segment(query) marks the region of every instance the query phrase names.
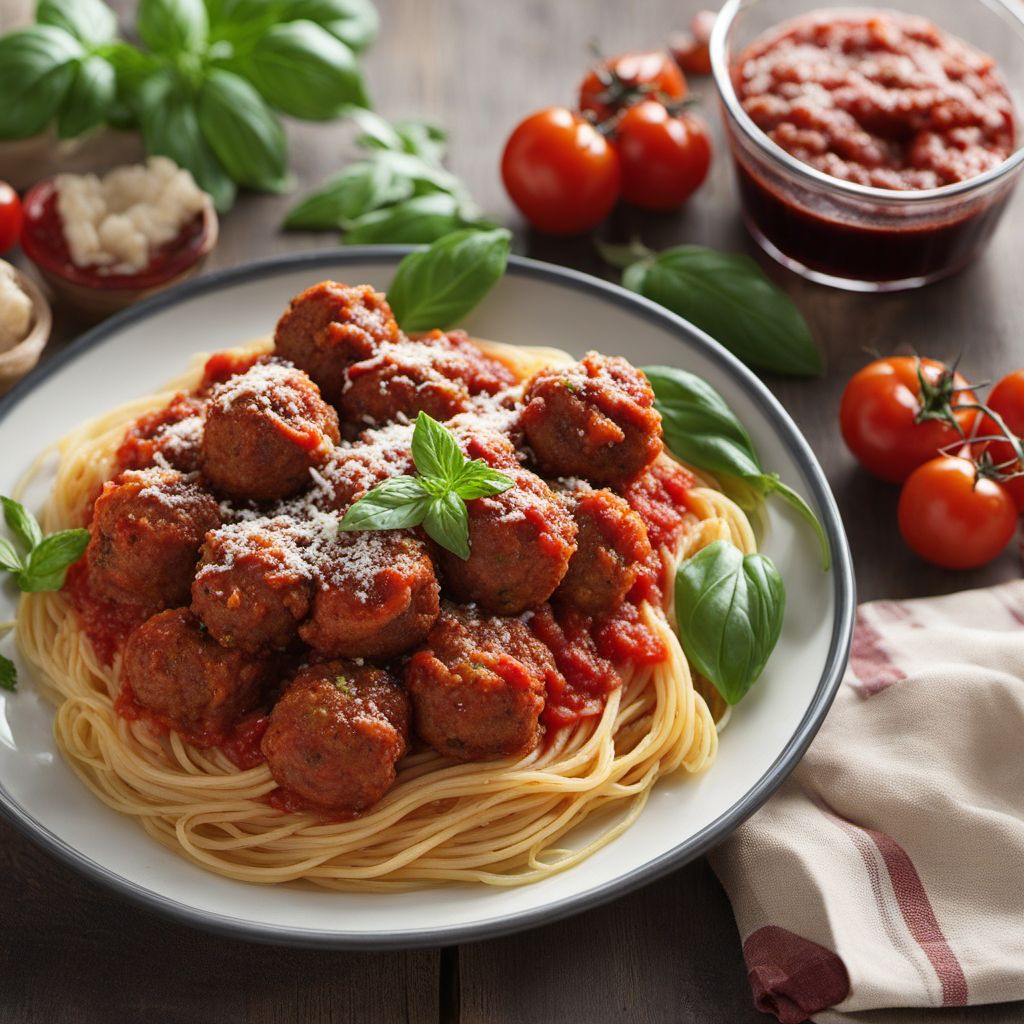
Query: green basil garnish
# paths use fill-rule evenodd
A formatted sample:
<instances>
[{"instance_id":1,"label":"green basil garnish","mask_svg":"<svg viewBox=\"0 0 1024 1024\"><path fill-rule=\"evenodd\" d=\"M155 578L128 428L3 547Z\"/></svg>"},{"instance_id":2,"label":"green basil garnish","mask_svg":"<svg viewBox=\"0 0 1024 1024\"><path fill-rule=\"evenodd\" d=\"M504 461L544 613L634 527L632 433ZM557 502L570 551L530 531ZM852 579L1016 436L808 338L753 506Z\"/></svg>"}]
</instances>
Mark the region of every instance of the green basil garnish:
<instances>
[{"instance_id":1,"label":"green basil garnish","mask_svg":"<svg viewBox=\"0 0 1024 1024\"><path fill-rule=\"evenodd\" d=\"M12 692L16 691L17 683L17 675L16 668L13 661L0 654L0 689Z\"/></svg>"},{"instance_id":2,"label":"green basil garnish","mask_svg":"<svg viewBox=\"0 0 1024 1024\"><path fill-rule=\"evenodd\" d=\"M671 248L656 254L641 248L604 247L602 251L610 262L620 264L629 260L622 277L623 286L660 304L695 324L749 365L766 371L795 376L817 376L823 372L822 360L805 319L788 296L768 279L755 261L746 255L720 252L706 247L688 245Z\"/></svg>"},{"instance_id":3,"label":"green basil garnish","mask_svg":"<svg viewBox=\"0 0 1024 1024\"><path fill-rule=\"evenodd\" d=\"M461 202L452 195L440 192L434 192L429 194L414 196L395 205L369 212L355 219L346 230L343 240L346 244L379 244L388 243L421 244L433 242L463 227L472 220L472 211L464 211Z\"/></svg>"},{"instance_id":4,"label":"green basil garnish","mask_svg":"<svg viewBox=\"0 0 1024 1024\"><path fill-rule=\"evenodd\" d=\"M387 292L388 300L401 327L409 332L449 327L456 323L476 306L504 274L511 246L511 233L505 228L486 231L467 229L450 234L426 249L412 253L403 259Z\"/></svg>"},{"instance_id":5,"label":"green basil garnish","mask_svg":"<svg viewBox=\"0 0 1024 1024\"><path fill-rule=\"evenodd\" d=\"M15 583L22 592L56 591L63 587L67 569L82 556L89 541L89 531L83 528L64 530L44 537L37 520L23 505L6 496L0 496L6 524L24 550L24 554L19 554L14 545L0 537L0 569L13 575Z\"/></svg>"},{"instance_id":6,"label":"green basil garnish","mask_svg":"<svg viewBox=\"0 0 1024 1024\"><path fill-rule=\"evenodd\" d=\"M138 35L148 48L157 53L175 55L185 53L198 53L206 44L209 34L209 20L203 0L140 0L137 19Z\"/></svg>"},{"instance_id":7,"label":"green basil garnish","mask_svg":"<svg viewBox=\"0 0 1024 1024\"><path fill-rule=\"evenodd\" d=\"M356 53L360 53L373 43L379 30L379 17L372 0L285 0L284 15L289 20L305 19L320 25Z\"/></svg>"},{"instance_id":8,"label":"green basil garnish","mask_svg":"<svg viewBox=\"0 0 1024 1024\"><path fill-rule=\"evenodd\" d=\"M828 539L819 520L805 500L774 474L764 472L749 434L716 390L696 375L674 367L655 366L642 368L655 391L655 406L661 414L665 440L669 448L684 462L716 475L726 492L743 507L749 509L759 500L774 495L789 503L813 528L820 544L824 568L830 569L830 555Z\"/></svg>"},{"instance_id":9,"label":"green basil garnish","mask_svg":"<svg viewBox=\"0 0 1024 1024\"><path fill-rule=\"evenodd\" d=\"M79 63L65 102L58 114L58 133L61 138L72 138L85 133L99 126L104 120L116 94L116 80L114 68L103 58L93 55L87 57Z\"/></svg>"},{"instance_id":10,"label":"green basil garnish","mask_svg":"<svg viewBox=\"0 0 1024 1024\"><path fill-rule=\"evenodd\" d=\"M362 215L394 202L399 202L410 197L414 187L411 179L397 175L390 164L381 160L363 160L351 164L290 210L284 223L285 228L313 230L346 228Z\"/></svg>"},{"instance_id":11,"label":"green basil garnish","mask_svg":"<svg viewBox=\"0 0 1024 1024\"><path fill-rule=\"evenodd\" d=\"M760 676L779 638L785 610L785 590L781 577L770 559L759 553L744 556L732 543L719 539L679 565L675 582L675 608L678 635L688 660L712 683L730 705L737 704Z\"/></svg>"},{"instance_id":12,"label":"green basil garnish","mask_svg":"<svg viewBox=\"0 0 1024 1024\"><path fill-rule=\"evenodd\" d=\"M0 38L0 134L0 138L16 139L30 137L44 130L59 110L76 74L77 62L84 54L81 44L65 30L49 25L36 25Z\"/></svg>"},{"instance_id":13,"label":"green basil garnish","mask_svg":"<svg viewBox=\"0 0 1024 1024\"><path fill-rule=\"evenodd\" d=\"M112 10L101 0L39 0L36 9L36 20L38 24L50 25L63 30L87 46L95 46L112 41L116 37L117 20Z\"/></svg>"},{"instance_id":14,"label":"green basil garnish","mask_svg":"<svg viewBox=\"0 0 1024 1024\"><path fill-rule=\"evenodd\" d=\"M466 560L470 553L466 501L503 492L514 485L514 480L479 460L466 460L450 431L424 412L419 412L413 432L412 452L418 475L393 477L383 481L350 507L341 521L340 530L351 531L406 529L421 525L433 541Z\"/></svg>"}]
</instances>

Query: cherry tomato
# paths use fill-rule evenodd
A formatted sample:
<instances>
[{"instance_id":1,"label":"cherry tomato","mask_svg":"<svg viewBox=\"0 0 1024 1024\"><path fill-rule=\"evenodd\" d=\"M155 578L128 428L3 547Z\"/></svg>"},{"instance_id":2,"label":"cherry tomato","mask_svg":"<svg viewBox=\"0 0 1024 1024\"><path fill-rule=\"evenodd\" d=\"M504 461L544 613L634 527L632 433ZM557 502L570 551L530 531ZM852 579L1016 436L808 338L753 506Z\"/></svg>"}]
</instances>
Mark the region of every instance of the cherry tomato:
<instances>
[{"instance_id":1,"label":"cherry tomato","mask_svg":"<svg viewBox=\"0 0 1024 1024\"><path fill-rule=\"evenodd\" d=\"M1017 523L1017 509L1009 494L999 483L983 478L976 481L975 467L969 459L952 456L940 456L922 464L910 474L903 487L898 504L898 523L903 538L916 554L928 561L945 568L956 569L976 568L992 560L1003 551L1013 536Z\"/></svg>"},{"instance_id":2,"label":"cherry tomato","mask_svg":"<svg viewBox=\"0 0 1024 1024\"><path fill-rule=\"evenodd\" d=\"M625 53L605 60L597 67L591 69L580 84L578 105L581 112L590 112L600 122L608 119L622 106L627 106L642 96L645 87L651 92L673 102L683 99L687 91L686 81L680 68L666 51L650 51ZM600 71L607 80L602 83Z\"/></svg>"},{"instance_id":3,"label":"cherry tomato","mask_svg":"<svg viewBox=\"0 0 1024 1024\"><path fill-rule=\"evenodd\" d=\"M577 234L592 228L608 214L618 198L620 182L619 156L592 124L565 108L551 107L529 116L516 127L506 144L501 163L502 178L509 195L529 222L540 231L561 235Z\"/></svg>"},{"instance_id":4,"label":"cherry tomato","mask_svg":"<svg viewBox=\"0 0 1024 1024\"><path fill-rule=\"evenodd\" d=\"M877 360L856 373L848 383L842 397L840 412L841 431L848 448L868 471L885 480L896 482L904 481L914 469L935 456L939 449L955 443L960 436L950 423L939 420L916 420L928 400L922 393L918 375L918 361L927 385L934 388L941 381L946 367L937 361L906 356L899 356ZM976 402L973 392L958 390L948 396L955 417L965 434L969 434L978 416L976 411L956 407ZM965 380L958 372L952 379L952 388L967 388Z\"/></svg>"},{"instance_id":5,"label":"cherry tomato","mask_svg":"<svg viewBox=\"0 0 1024 1024\"><path fill-rule=\"evenodd\" d=\"M0 252L7 252L16 244L20 236L23 221L22 204L16 191L6 182L0 181Z\"/></svg>"},{"instance_id":6,"label":"cherry tomato","mask_svg":"<svg viewBox=\"0 0 1024 1024\"><path fill-rule=\"evenodd\" d=\"M645 209L664 211L678 208L699 187L706 177L711 162L711 146L706 126L695 116L686 112L674 117L661 103L654 100L645 100L628 109L617 126L616 139L622 170L621 194L623 199Z\"/></svg>"},{"instance_id":7,"label":"cherry tomato","mask_svg":"<svg viewBox=\"0 0 1024 1024\"><path fill-rule=\"evenodd\" d=\"M701 10L692 18L690 33L678 33L673 39L671 49L674 58L685 73L690 74L706 75L711 73L711 66L709 50L709 40L717 15L715 11Z\"/></svg>"},{"instance_id":8,"label":"cherry tomato","mask_svg":"<svg viewBox=\"0 0 1024 1024\"><path fill-rule=\"evenodd\" d=\"M1024 436L1024 369L1011 372L999 381L990 393L986 404L999 415L1010 430L1019 436ZM1012 461L1015 457L1014 449L1008 441L994 441L987 446L987 451L993 462L998 465ZM1024 475L1000 482L1011 495L1019 511L1024 512ZM996 423L986 416L979 429L980 435L987 436L1002 433ZM1018 462L1016 468L1021 468Z\"/></svg>"}]
</instances>

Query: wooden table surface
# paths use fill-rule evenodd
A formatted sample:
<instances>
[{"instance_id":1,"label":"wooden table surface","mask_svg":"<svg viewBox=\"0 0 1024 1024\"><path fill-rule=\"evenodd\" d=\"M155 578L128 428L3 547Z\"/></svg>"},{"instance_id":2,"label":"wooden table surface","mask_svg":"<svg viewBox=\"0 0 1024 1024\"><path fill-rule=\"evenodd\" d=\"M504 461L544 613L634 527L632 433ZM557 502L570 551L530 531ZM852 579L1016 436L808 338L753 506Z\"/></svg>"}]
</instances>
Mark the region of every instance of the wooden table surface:
<instances>
[{"instance_id":1,"label":"wooden table surface","mask_svg":"<svg viewBox=\"0 0 1024 1024\"><path fill-rule=\"evenodd\" d=\"M605 907L525 933L457 948L381 954L329 953L252 945L199 932L143 911L82 878L0 823L0 1021L11 1024L109 1021L200 1022L361 1022L496 1024L556 1021L566 1024L614 1021L740 1024L768 1020L753 1008L730 906L704 859ZM1024 197L1017 198L984 258L957 278L922 291L886 296L859 296L805 283L759 255L741 227L731 170L720 143L710 180L682 213L665 217L618 212L608 227L608 237L626 238L636 229L652 247L686 241L751 252L800 305L828 357L827 377L812 382L772 379L768 382L809 438L836 493L853 548L860 599L925 595L979 586L1020 575L1015 551L978 573L953 574L925 566L904 550L895 527L896 490L858 472L838 436L835 411L844 382L872 353L917 352L948 360L963 356L962 366L973 380L991 379L1024 362L1020 325L1024 309ZM593 37L608 51L658 45L700 5L692 0L503 0L380 0L383 35L365 63L378 109L387 116L427 115L449 127L452 137L450 163L489 214L517 228L517 251L606 276L588 238L556 241L525 232L502 190L497 168L502 142L521 115L548 104L570 103ZM292 198L246 194L227 218L210 269L261 257L335 244L330 235L280 233L278 225ZM300 194L350 160L352 130L342 125L289 126ZM1024 1019L1022 1004L942 1012L940 1021L1003 1024ZM22 18L29 0L0 0L0 30ZM709 79L691 83L720 139ZM75 334L76 325L59 310L54 352ZM900 1021L922 1020L910 1011Z\"/></svg>"}]
</instances>

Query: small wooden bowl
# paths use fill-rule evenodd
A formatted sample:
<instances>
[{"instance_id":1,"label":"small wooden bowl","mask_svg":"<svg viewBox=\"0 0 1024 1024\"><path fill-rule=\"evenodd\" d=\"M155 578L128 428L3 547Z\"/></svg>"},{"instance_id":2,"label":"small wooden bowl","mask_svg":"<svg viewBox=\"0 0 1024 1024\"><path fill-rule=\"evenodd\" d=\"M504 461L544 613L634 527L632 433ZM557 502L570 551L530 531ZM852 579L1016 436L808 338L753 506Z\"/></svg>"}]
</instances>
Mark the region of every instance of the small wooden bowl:
<instances>
[{"instance_id":1,"label":"small wooden bowl","mask_svg":"<svg viewBox=\"0 0 1024 1024\"><path fill-rule=\"evenodd\" d=\"M99 320L181 282L197 273L217 243L219 231L218 217L208 197L197 226L183 228L184 237L169 244L166 266L158 270L147 269L137 274L102 276L89 269L75 266L70 261L59 225L55 228L52 223L38 230L32 227L32 222L40 223L45 207L53 201L54 186L51 178L31 188L24 198L26 225L22 235L22 247L57 300L91 321Z\"/></svg>"},{"instance_id":2,"label":"small wooden bowl","mask_svg":"<svg viewBox=\"0 0 1024 1024\"><path fill-rule=\"evenodd\" d=\"M52 314L50 306L38 285L30 278L15 267L15 277L19 287L28 295L33 307L33 322L27 336L12 348L0 353L0 394L5 393L36 365L50 336L52 327Z\"/></svg>"}]
</instances>

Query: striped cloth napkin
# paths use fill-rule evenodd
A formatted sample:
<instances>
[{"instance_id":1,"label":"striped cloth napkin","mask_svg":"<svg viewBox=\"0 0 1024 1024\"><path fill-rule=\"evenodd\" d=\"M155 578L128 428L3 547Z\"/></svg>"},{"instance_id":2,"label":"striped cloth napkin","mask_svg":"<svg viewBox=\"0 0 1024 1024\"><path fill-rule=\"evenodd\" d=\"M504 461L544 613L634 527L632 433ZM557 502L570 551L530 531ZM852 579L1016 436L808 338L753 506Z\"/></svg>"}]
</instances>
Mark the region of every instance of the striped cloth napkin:
<instances>
[{"instance_id":1,"label":"striped cloth napkin","mask_svg":"<svg viewBox=\"0 0 1024 1024\"><path fill-rule=\"evenodd\" d=\"M787 1024L900 1024L909 1018L895 1007L937 1008L1024 998L1024 583L922 600L874 602L859 608L850 665L830 714L802 762L768 803L712 854L712 864L732 901L757 1007ZM916 1011L913 1023L948 1021L948 1014Z\"/></svg>"}]
</instances>

